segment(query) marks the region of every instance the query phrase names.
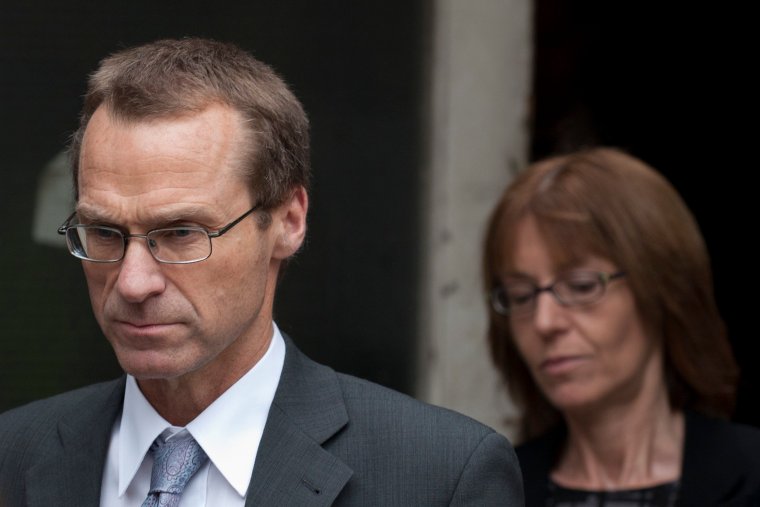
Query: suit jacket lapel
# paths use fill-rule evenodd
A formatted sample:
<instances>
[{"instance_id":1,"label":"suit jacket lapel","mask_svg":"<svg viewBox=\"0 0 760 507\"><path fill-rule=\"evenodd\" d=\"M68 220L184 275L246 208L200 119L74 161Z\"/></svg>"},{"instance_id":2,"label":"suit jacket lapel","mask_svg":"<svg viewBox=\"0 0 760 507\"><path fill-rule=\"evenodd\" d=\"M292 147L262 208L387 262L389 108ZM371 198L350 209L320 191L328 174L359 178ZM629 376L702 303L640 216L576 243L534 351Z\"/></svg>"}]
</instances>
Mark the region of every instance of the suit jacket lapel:
<instances>
[{"instance_id":1,"label":"suit jacket lapel","mask_svg":"<svg viewBox=\"0 0 760 507\"><path fill-rule=\"evenodd\" d=\"M273 401L259 448L246 502L247 506L286 504L331 505L353 473L346 464L323 448L322 444L342 429L348 422L348 416L335 372L308 359L285 336L286 356L280 382ZM122 408L125 377L117 381L96 386L62 417L56 434L48 437L49 455L27 472L28 507L47 507L51 505L99 505L104 466L113 425Z\"/></svg>"},{"instance_id":2,"label":"suit jacket lapel","mask_svg":"<svg viewBox=\"0 0 760 507\"><path fill-rule=\"evenodd\" d=\"M308 359L285 337L286 355L280 382L272 404L259 448L247 497L246 506L283 504L312 505L331 505L353 473L349 467L336 457L323 449L322 444L334 435L348 423L348 416L335 372Z\"/></svg>"},{"instance_id":3,"label":"suit jacket lapel","mask_svg":"<svg viewBox=\"0 0 760 507\"><path fill-rule=\"evenodd\" d=\"M50 435L49 442L50 455L28 471L27 478L28 506L33 507L45 507L53 505L98 505L100 501L100 493L103 471L113 425L122 408L125 378L97 386L68 411L59 422L57 435Z\"/></svg>"}]
</instances>

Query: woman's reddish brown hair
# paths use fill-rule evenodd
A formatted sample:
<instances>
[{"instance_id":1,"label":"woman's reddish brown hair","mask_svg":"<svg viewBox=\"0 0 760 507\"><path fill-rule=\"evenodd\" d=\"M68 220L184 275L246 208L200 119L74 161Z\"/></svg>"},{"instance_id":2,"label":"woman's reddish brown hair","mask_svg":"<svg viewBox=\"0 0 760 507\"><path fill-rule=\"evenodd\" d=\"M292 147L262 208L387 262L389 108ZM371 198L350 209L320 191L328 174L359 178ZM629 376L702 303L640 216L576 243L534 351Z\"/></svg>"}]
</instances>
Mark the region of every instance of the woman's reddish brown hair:
<instances>
[{"instance_id":1,"label":"woman's reddish brown hair","mask_svg":"<svg viewBox=\"0 0 760 507\"><path fill-rule=\"evenodd\" d=\"M593 255L610 260L626 273L626 280L634 294L639 313L652 337L663 341L665 375L670 404L677 409L693 409L710 415L726 417L733 411L738 371L714 298L709 256L695 220L673 187L656 171L641 161L616 149L595 148L538 162L519 175L506 190L490 218L485 245L483 272L487 291L499 283L500 275L511 268L515 225L526 216L534 217L558 265ZM514 345L508 318L490 309L488 336L492 358L504 379L514 400L523 411L520 429L523 439L538 435L561 421L561 415L542 394Z\"/></svg>"}]
</instances>

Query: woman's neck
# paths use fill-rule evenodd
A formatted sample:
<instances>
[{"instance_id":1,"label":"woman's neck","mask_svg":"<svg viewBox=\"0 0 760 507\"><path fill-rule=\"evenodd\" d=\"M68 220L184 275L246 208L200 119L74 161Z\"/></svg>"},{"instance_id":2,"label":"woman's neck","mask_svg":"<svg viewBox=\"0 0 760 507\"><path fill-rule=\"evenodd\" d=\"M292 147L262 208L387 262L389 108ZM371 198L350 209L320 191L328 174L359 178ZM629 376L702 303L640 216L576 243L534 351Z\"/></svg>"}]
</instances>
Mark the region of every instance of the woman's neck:
<instances>
[{"instance_id":1,"label":"woman's neck","mask_svg":"<svg viewBox=\"0 0 760 507\"><path fill-rule=\"evenodd\" d=\"M552 475L552 479L562 486L587 490L612 490L635 489L673 481L680 478L684 432L684 413L671 411L664 385L662 389L648 390L631 402L575 413L565 413L568 430L566 446Z\"/></svg>"}]
</instances>

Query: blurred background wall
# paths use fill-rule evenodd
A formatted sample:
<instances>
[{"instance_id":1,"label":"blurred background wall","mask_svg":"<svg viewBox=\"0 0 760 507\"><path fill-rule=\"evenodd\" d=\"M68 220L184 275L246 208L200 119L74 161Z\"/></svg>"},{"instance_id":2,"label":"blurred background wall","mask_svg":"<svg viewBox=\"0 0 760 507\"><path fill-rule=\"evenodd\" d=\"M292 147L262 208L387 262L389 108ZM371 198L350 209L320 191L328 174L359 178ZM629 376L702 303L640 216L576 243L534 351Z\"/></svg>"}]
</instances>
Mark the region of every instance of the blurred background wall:
<instances>
[{"instance_id":1,"label":"blurred background wall","mask_svg":"<svg viewBox=\"0 0 760 507\"><path fill-rule=\"evenodd\" d=\"M674 183L698 218L713 258L718 299L743 371L737 420L760 425L754 401L759 380L753 362L753 301L755 189L747 182L753 168L755 85L750 76L749 14L733 7L626 0L618 2L555 0L393 0L370 2L291 0L132 2L5 0L0 5L0 175L0 211L4 217L0 245L0 410L88 383L118 376L120 371L91 314L80 265L56 242L54 230L68 215L67 176L59 156L75 126L87 75L102 57L115 50L162 37L205 36L236 42L280 71L311 115L314 177L308 241L281 282L275 320L311 356L334 367L465 412L509 432L510 405L485 356L483 296L477 273L484 217L505 184L528 160L596 142L620 146L654 165Z\"/></svg>"}]
</instances>

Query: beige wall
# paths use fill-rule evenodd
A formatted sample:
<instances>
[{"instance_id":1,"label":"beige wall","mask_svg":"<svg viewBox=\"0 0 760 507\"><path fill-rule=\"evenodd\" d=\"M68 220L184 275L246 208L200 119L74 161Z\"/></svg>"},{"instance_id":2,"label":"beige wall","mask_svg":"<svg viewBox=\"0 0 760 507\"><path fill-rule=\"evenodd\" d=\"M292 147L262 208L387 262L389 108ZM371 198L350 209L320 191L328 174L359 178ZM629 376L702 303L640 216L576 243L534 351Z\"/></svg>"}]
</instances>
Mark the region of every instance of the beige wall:
<instances>
[{"instance_id":1,"label":"beige wall","mask_svg":"<svg viewBox=\"0 0 760 507\"><path fill-rule=\"evenodd\" d=\"M463 412L511 436L514 430L506 421L514 416L514 410L490 362L485 341L486 313L479 269L484 227L489 212L501 191L527 158L528 134L527 127L532 49L531 42L532 1L528 0L436 0L434 4L432 58L429 87L428 166L423 175L423 273L421 288L421 340L418 396L427 401Z\"/></svg>"}]
</instances>

